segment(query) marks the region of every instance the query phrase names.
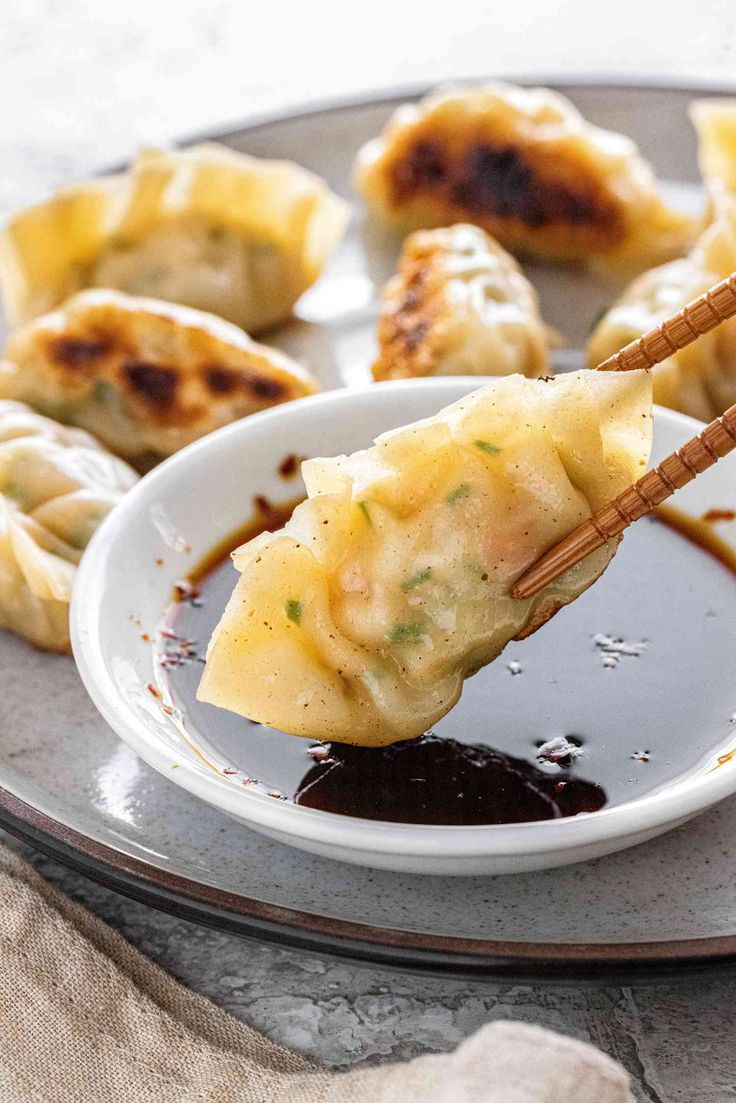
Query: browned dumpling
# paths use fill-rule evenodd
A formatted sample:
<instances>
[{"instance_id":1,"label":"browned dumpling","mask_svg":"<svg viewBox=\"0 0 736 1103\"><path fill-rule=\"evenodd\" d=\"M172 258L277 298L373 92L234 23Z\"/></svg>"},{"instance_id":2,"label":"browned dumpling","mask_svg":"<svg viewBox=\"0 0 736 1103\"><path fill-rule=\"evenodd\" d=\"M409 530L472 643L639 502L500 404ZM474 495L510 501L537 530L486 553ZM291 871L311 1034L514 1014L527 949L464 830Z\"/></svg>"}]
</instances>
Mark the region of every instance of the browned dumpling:
<instances>
[{"instance_id":1,"label":"browned dumpling","mask_svg":"<svg viewBox=\"0 0 736 1103\"><path fill-rule=\"evenodd\" d=\"M189 308L111 291L96 290L78 293L63 308L30 323L13 334L6 347L6 360L0 371L0 398L17 399L58 420L87 429L117 454L143 469L213 430L256 411L315 392L319 385L305 369L277 350L255 343L243 331L219 318Z\"/></svg>"},{"instance_id":2,"label":"browned dumpling","mask_svg":"<svg viewBox=\"0 0 736 1103\"><path fill-rule=\"evenodd\" d=\"M372 371L377 380L440 375L482 375L497 376L518 373L533 377L548 373L548 331L541 320L536 293L512 256L479 227L464 224L414 233L406 239L397 271L384 290L378 328L379 354Z\"/></svg>"},{"instance_id":3,"label":"browned dumpling","mask_svg":"<svg viewBox=\"0 0 736 1103\"><path fill-rule=\"evenodd\" d=\"M483 227L510 250L557 260L598 260L641 267L681 253L693 231L691 220L670 208L663 200L651 169L628 138L596 127L586 121L567 99L549 90L497 84L482 87L433 92L415 105L405 105L394 113L381 136L365 145L357 157L356 185L379 218L404 231L469 221Z\"/></svg>"}]
</instances>

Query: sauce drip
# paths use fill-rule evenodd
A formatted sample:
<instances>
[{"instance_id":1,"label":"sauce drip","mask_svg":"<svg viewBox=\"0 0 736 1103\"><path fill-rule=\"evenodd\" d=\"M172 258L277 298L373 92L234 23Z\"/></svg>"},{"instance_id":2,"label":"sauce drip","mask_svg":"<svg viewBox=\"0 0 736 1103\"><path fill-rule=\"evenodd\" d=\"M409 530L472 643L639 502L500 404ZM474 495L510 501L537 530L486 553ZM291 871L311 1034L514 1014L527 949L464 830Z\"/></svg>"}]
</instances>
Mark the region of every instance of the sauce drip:
<instances>
[{"instance_id":1,"label":"sauce drip","mask_svg":"<svg viewBox=\"0 0 736 1103\"><path fill-rule=\"evenodd\" d=\"M218 543L210 551L196 566L186 580L192 588L196 589L227 560L236 549L266 531L273 532L283 527L291 516L295 508L304 500L303 495L288 502L275 504L263 495L253 498L254 515L241 527Z\"/></svg>"},{"instance_id":2,"label":"sauce drip","mask_svg":"<svg viewBox=\"0 0 736 1103\"><path fill-rule=\"evenodd\" d=\"M309 750L315 763L302 780L294 798L297 804L338 814L392 822L445 825L502 824L554 819L599 810L606 802L606 794L599 785L577 778L567 778L558 771L551 775L524 761L480 744L465 744L428 733L420 738L380 748L365 748L333 743L316 745Z\"/></svg>"},{"instance_id":3,"label":"sauce drip","mask_svg":"<svg viewBox=\"0 0 736 1103\"><path fill-rule=\"evenodd\" d=\"M736 520L736 510L725 508L716 507L708 510L703 514L701 520L708 523L728 522Z\"/></svg>"},{"instance_id":4,"label":"sauce drip","mask_svg":"<svg viewBox=\"0 0 736 1103\"><path fill-rule=\"evenodd\" d=\"M733 511L722 509L708 511L702 518L695 518L671 506L661 505L654 510L655 518L673 529L717 560L736 577L736 551L733 546L717 534L712 527L714 521L734 519L730 515Z\"/></svg>"}]
</instances>

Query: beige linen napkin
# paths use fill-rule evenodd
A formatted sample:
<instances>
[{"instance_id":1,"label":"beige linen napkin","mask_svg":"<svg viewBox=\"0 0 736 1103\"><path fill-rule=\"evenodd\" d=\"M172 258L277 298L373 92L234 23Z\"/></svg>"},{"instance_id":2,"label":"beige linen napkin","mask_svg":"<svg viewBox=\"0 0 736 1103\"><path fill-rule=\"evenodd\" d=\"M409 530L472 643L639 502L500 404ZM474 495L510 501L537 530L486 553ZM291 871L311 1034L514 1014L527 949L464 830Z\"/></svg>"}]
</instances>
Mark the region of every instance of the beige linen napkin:
<instances>
[{"instance_id":1,"label":"beige linen napkin","mask_svg":"<svg viewBox=\"0 0 736 1103\"><path fill-rule=\"evenodd\" d=\"M56 891L9 851L0 847L0 1100L4 1103L633 1103L624 1069L589 1045L522 1023L498 1022L483 1028L451 1054L426 1056L407 1062L335 1074L315 1068L308 1060L275 1044L171 979L98 919Z\"/></svg>"}]
</instances>

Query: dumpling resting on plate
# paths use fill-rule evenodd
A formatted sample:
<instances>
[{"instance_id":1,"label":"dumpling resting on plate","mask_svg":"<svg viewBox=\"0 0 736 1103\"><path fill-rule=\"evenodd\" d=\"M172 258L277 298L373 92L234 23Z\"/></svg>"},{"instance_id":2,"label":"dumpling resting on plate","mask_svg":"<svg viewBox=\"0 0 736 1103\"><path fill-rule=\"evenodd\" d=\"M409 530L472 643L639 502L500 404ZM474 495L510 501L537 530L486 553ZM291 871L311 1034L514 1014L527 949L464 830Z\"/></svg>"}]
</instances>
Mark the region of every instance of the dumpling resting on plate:
<instances>
[{"instance_id":1,"label":"dumpling resting on plate","mask_svg":"<svg viewBox=\"0 0 736 1103\"><path fill-rule=\"evenodd\" d=\"M279 351L252 341L242 330L220 318L182 306L105 290L79 292L57 311L26 324L10 337L0 369L0 397L25 401L43 413L92 432L115 453L144 469L206 433L258 410L315 392L319 386L308 372Z\"/></svg>"},{"instance_id":2,"label":"dumpling resting on plate","mask_svg":"<svg viewBox=\"0 0 736 1103\"><path fill-rule=\"evenodd\" d=\"M698 133L700 166L709 189L712 220L686 257L647 271L634 280L597 326L587 347L588 362L592 368L676 312L715 283L736 271L736 99L698 101L690 111ZM654 401L708 422L736 402L736 319L730 319L653 368Z\"/></svg>"},{"instance_id":3,"label":"dumpling resting on plate","mask_svg":"<svg viewBox=\"0 0 736 1103\"><path fill-rule=\"evenodd\" d=\"M691 220L671 208L663 199L651 169L630 139L589 124L566 98L547 89L526 89L504 84L434 92L415 105L404 105L393 114L382 135L363 146L356 163L356 184L374 213L402 231L470 221L484 228L509 249L556 260L598 260L640 267L681 253L692 233Z\"/></svg>"},{"instance_id":4,"label":"dumpling resting on plate","mask_svg":"<svg viewBox=\"0 0 736 1103\"><path fill-rule=\"evenodd\" d=\"M177 151L143 150L128 172L62 188L50 200L22 211L12 217L0 241L0 276L6 312L14 326L53 309L80 289L97 286L178 302L220 315L254 333L287 319L298 298L319 276L336 247L347 222L347 205L330 191L322 179L292 163L250 157L212 142Z\"/></svg>"},{"instance_id":5,"label":"dumpling resting on plate","mask_svg":"<svg viewBox=\"0 0 736 1103\"><path fill-rule=\"evenodd\" d=\"M541 320L536 292L512 257L481 228L461 223L451 227L417 232L406 238L397 272L384 289L378 327L379 355L372 369L376 380L439 375L503 375L517 373L535 377L548 371L548 332Z\"/></svg>"},{"instance_id":6,"label":"dumpling resting on plate","mask_svg":"<svg viewBox=\"0 0 736 1103\"><path fill-rule=\"evenodd\" d=\"M93 437L83 431L62 426L16 402L0 400L0 628L9 629L42 649L63 652L69 651L69 602L77 564L96 528L138 477L127 465L104 450Z\"/></svg>"},{"instance_id":7,"label":"dumpling resting on plate","mask_svg":"<svg viewBox=\"0 0 736 1103\"><path fill-rule=\"evenodd\" d=\"M547 381L507 375L429 418L379 437L373 447L346 457L309 460L302 465L308 496L281 531L263 534L232 554L240 579L210 643L199 698L298 736L376 746L418 736L447 712L458 699L464 679L497 657L509 640L526 637L587 588L608 565L618 542L611 541L530 600L511 599L508 587L543 552L643 473L651 443L651 385L647 373L594 373L586 370Z\"/></svg>"}]
</instances>

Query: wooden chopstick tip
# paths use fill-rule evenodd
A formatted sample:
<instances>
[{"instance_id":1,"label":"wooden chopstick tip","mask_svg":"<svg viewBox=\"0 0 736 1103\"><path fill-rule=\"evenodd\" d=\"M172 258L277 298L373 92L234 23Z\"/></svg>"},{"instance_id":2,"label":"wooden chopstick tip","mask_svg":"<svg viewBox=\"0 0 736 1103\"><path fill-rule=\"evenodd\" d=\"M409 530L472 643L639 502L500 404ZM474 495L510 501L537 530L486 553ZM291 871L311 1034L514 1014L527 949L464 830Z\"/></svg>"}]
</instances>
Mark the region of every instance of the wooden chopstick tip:
<instances>
[{"instance_id":1,"label":"wooden chopstick tip","mask_svg":"<svg viewBox=\"0 0 736 1103\"><path fill-rule=\"evenodd\" d=\"M629 524L643 516L736 447L736 403L698 434L664 459L658 466L638 480L546 552L522 574L509 589L510 596L518 601L530 598L612 538L620 535ZM600 364L597 370L628 370L641 367L649 370L729 318L736 316L736 272L690 302L681 310Z\"/></svg>"},{"instance_id":2,"label":"wooden chopstick tip","mask_svg":"<svg viewBox=\"0 0 736 1103\"><path fill-rule=\"evenodd\" d=\"M523 574L518 581L512 586L509 592L511 598L515 600L524 600L529 597L534 596L534 594L527 592L525 585L525 577Z\"/></svg>"}]
</instances>

